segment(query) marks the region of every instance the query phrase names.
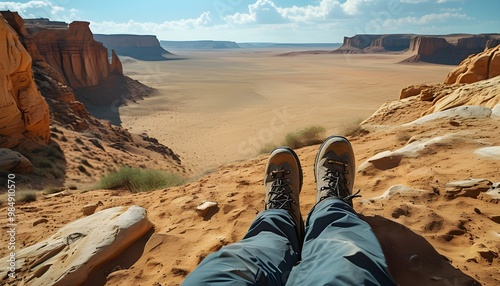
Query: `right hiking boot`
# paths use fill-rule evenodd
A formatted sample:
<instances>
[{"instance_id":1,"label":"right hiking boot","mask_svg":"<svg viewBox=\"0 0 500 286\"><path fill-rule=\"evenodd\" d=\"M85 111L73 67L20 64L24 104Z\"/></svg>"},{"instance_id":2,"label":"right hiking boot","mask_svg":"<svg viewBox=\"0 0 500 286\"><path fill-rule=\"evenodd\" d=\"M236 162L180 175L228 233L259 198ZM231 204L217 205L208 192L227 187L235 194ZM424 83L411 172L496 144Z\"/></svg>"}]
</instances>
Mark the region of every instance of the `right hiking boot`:
<instances>
[{"instance_id":1,"label":"right hiking boot","mask_svg":"<svg viewBox=\"0 0 500 286\"><path fill-rule=\"evenodd\" d=\"M356 197L360 197L358 193L352 194L355 175L355 159L353 149L348 139L344 137L335 135L326 139L320 147L315 160L314 169L315 178L317 186L317 191L316 204L327 198L337 198L347 203L352 207L353 206L352 199Z\"/></svg>"},{"instance_id":2,"label":"right hiking boot","mask_svg":"<svg viewBox=\"0 0 500 286\"><path fill-rule=\"evenodd\" d=\"M265 171L264 182L266 196L265 197L265 209L283 209L289 212L294 220L299 241L302 241L304 234L304 222L300 211L299 196L302 186L303 176L299 158L293 150L287 147L278 147L272 151L268 160Z\"/></svg>"}]
</instances>

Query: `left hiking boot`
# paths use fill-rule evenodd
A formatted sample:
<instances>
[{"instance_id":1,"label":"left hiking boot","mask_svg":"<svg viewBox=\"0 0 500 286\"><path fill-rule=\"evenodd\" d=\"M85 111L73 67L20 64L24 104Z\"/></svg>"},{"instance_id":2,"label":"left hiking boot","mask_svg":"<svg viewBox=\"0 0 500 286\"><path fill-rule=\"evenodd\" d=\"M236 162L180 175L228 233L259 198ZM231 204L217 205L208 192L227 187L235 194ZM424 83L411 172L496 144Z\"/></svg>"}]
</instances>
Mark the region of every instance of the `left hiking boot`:
<instances>
[{"instance_id":1,"label":"left hiking boot","mask_svg":"<svg viewBox=\"0 0 500 286\"><path fill-rule=\"evenodd\" d=\"M272 151L268 160L265 171L264 184L266 193L265 200L265 209L283 209L288 211L294 220L299 241L303 238L304 232L304 223L301 215L299 201L299 195L301 191L303 176L299 158L293 150L287 147L279 147Z\"/></svg>"},{"instance_id":2,"label":"left hiking boot","mask_svg":"<svg viewBox=\"0 0 500 286\"><path fill-rule=\"evenodd\" d=\"M316 203L330 197L337 198L347 203L352 207L353 206L352 199L356 197L360 197L358 193L352 194L355 175L355 159L353 149L348 139L341 136L331 136L324 141L319 150L315 160L314 168L315 178L317 186L317 196Z\"/></svg>"}]
</instances>

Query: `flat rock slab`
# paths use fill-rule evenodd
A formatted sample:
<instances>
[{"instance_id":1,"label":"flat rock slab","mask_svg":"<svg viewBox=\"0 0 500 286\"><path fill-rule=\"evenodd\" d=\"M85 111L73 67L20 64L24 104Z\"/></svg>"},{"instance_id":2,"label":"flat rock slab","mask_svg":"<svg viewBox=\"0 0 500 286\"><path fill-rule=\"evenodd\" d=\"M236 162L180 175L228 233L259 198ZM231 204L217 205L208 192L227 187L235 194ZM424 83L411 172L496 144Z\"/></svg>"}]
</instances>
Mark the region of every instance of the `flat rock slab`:
<instances>
[{"instance_id":1,"label":"flat rock slab","mask_svg":"<svg viewBox=\"0 0 500 286\"><path fill-rule=\"evenodd\" d=\"M451 144L454 142L463 141L465 136L459 133L454 134L446 134L442 136L431 138L422 139L417 141L414 141L401 148L394 151L389 151L389 150L381 152L371 157L359 166L358 171L363 171L370 167L371 165L380 170L385 170L397 167L403 158L413 158L417 157L427 149L445 144Z\"/></svg>"},{"instance_id":2,"label":"flat rock slab","mask_svg":"<svg viewBox=\"0 0 500 286\"><path fill-rule=\"evenodd\" d=\"M486 118L490 117L492 113L492 109L482 106L459 106L461 107L452 108L447 110L434 113L430 114L408 123L402 125L405 126L418 125L426 123L435 120L444 118L449 119L453 118L470 119Z\"/></svg>"},{"instance_id":3,"label":"flat rock slab","mask_svg":"<svg viewBox=\"0 0 500 286\"><path fill-rule=\"evenodd\" d=\"M492 159L500 160L500 146L493 146L491 147L487 147L478 149L473 153L480 156Z\"/></svg>"},{"instance_id":4,"label":"flat rock slab","mask_svg":"<svg viewBox=\"0 0 500 286\"><path fill-rule=\"evenodd\" d=\"M465 197L478 198L481 193L486 192L490 190L493 184L490 180L484 179L470 179L466 180L458 181L445 184L446 190L445 197L452 199L458 197Z\"/></svg>"},{"instance_id":5,"label":"flat rock slab","mask_svg":"<svg viewBox=\"0 0 500 286\"><path fill-rule=\"evenodd\" d=\"M500 117L500 104L496 105L492 110L491 118L492 117Z\"/></svg>"},{"instance_id":6,"label":"flat rock slab","mask_svg":"<svg viewBox=\"0 0 500 286\"><path fill-rule=\"evenodd\" d=\"M138 205L130 207L116 207L104 210L70 223L60 229L49 238L32 246L18 250L16 254L17 269L16 271L18 284L39 286L52 285L80 285L85 282L92 270L98 266L114 258L122 252L129 246L147 233L153 225L147 218L146 210ZM0 278L7 275L6 268L2 267L0 271ZM1 259L6 262L7 257Z\"/></svg>"}]
</instances>

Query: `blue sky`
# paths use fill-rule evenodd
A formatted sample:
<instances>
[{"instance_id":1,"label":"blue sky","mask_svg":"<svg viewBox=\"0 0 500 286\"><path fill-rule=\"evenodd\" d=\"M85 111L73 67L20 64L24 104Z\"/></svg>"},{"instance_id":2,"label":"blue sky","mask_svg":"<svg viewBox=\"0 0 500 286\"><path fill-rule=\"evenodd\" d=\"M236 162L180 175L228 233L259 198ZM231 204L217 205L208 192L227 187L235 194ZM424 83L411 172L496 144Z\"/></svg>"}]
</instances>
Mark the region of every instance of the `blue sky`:
<instances>
[{"instance_id":1,"label":"blue sky","mask_svg":"<svg viewBox=\"0 0 500 286\"><path fill-rule=\"evenodd\" d=\"M154 34L161 40L227 40L241 42L320 42L325 43L342 42L343 37L358 34L401 33L429 34L470 33L500 33L500 1L496 0L259 0L145 0L139 1L99 0L27 0L23 1L0 1L0 10L18 11L23 18L35 18L42 17L69 22L78 20L91 22L90 28L94 33L113 34L123 33L136 34Z\"/></svg>"}]
</instances>

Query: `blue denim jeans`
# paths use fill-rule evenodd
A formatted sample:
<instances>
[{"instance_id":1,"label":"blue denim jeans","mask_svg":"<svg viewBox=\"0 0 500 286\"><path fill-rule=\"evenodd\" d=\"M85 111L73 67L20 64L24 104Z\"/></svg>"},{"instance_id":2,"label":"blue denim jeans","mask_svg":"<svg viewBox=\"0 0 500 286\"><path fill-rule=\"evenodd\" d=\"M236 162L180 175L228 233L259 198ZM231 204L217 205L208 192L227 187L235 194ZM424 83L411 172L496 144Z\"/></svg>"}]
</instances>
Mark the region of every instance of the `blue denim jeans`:
<instances>
[{"instance_id":1,"label":"blue denim jeans","mask_svg":"<svg viewBox=\"0 0 500 286\"><path fill-rule=\"evenodd\" d=\"M311 211L307 219L304 242L299 241L293 219L286 210L270 209L259 214L242 240L224 247L206 257L200 264L183 282L182 286L199 285L307 285L315 286L322 285L395 285L389 272L381 247L370 226L358 217L354 210L346 203L338 199L328 198L316 205Z\"/></svg>"}]
</instances>

